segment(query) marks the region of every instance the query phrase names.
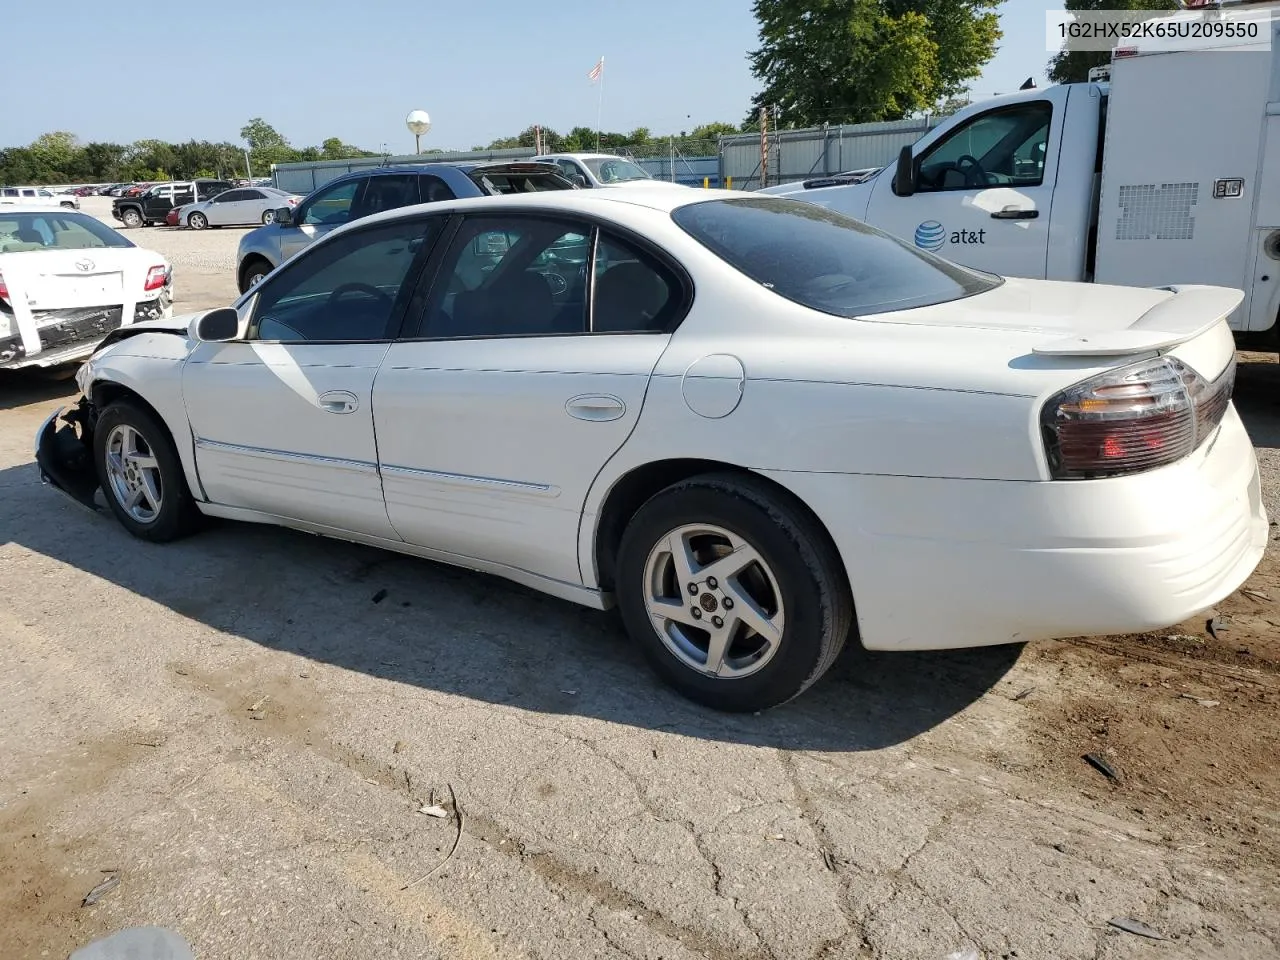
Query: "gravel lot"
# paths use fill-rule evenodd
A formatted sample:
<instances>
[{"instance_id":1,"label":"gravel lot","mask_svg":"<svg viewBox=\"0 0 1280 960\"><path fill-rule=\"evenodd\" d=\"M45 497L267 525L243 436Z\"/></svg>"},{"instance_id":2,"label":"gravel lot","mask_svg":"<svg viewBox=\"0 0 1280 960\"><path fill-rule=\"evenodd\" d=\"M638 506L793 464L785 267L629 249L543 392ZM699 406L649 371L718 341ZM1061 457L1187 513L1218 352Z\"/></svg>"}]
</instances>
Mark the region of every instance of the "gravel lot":
<instances>
[{"instance_id":1,"label":"gravel lot","mask_svg":"<svg viewBox=\"0 0 1280 960\"><path fill-rule=\"evenodd\" d=\"M220 523L179 545L147 546L39 486L30 439L42 418L74 393L69 383L16 375L0 378L0 561L8 582L0 616L0 957L56 957L123 925L158 924L181 931L201 958L266 958L865 958L938 960L970 946L983 958L1204 958L1252 960L1280 955L1280 527L1248 589L1223 603L1224 627L1211 636L1203 619L1153 636L1096 638L946 654L846 655L830 676L796 703L758 717L723 717L695 709L652 681L615 620L470 573L282 530ZM175 262L179 311L230 303L237 229L196 232L151 228L131 235ZM1237 398L1260 453L1269 512L1280 517L1280 368L1271 357L1246 356ZM1112 917L1136 918L1169 939L1156 943L1106 925ZM80 902L111 869L121 885L89 908ZM1112 782L1081 761L1086 751L1104 755L1120 774Z\"/></svg>"}]
</instances>

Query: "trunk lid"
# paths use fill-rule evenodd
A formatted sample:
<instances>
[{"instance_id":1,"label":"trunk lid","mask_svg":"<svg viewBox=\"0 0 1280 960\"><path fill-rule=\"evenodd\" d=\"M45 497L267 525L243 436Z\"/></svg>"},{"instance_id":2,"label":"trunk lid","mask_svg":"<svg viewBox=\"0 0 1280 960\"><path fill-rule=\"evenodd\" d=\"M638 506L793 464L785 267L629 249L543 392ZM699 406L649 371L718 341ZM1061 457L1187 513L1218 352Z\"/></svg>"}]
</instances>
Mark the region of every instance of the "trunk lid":
<instances>
[{"instance_id":1,"label":"trunk lid","mask_svg":"<svg viewBox=\"0 0 1280 960\"><path fill-rule=\"evenodd\" d=\"M1207 286L1179 286L1164 288L1145 288L1010 278L994 290L962 300L916 309L867 316L861 319L871 322L962 328L1014 334L1035 354L1047 358L1123 358L1172 351L1194 363L1203 376L1213 379L1230 361L1221 348L1221 331L1216 330L1242 301L1243 293L1237 289Z\"/></svg>"}]
</instances>

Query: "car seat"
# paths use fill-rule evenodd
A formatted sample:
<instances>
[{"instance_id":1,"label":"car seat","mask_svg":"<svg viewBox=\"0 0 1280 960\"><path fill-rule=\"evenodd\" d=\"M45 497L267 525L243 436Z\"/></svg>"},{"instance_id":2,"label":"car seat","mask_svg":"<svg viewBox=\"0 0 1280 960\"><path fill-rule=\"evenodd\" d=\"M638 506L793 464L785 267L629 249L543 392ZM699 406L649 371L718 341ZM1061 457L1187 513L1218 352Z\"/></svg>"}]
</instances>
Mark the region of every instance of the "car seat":
<instances>
[{"instance_id":1,"label":"car seat","mask_svg":"<svg viewBox=\"0 0 1280 960\"><path fill-rule=\"evenodd\" d=\"M593 330L599 332L645 331L654 329L654 321L670 297L666 285L658 274L639 261L625 261L609 267L596 283Z\"/></svg>"}]
</instances>

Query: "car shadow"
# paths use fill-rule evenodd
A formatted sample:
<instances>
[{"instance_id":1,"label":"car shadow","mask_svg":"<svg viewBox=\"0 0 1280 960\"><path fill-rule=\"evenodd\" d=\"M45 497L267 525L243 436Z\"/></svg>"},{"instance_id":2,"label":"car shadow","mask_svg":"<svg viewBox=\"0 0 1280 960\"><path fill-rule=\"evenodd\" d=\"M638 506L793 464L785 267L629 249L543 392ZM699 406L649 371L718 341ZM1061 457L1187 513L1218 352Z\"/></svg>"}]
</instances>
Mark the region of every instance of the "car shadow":
<instances>
[{"instance_id":1,"label":"car shadow","mask_svg":"<svg viewBox=\"0 0 1280 960\"><path fill-rule=\"evenodd\" d=\"M79 391L74 379L76 367L70 366L49 371L30 369L0 371L0 410L8 410L65 397L70 405Z\"/></svg>"},{"instance_id":2,"label":"car shadow","mask_svg":"<svg viewBox=\"0 0 1280 960\"><path fill-rule=\"evenodd\" d=\"M540 713L593 717L638 728L672 731L697 738L791 749L865 751L902 743L944 722L990 691L1019 659L1021 645L936 653L873 653L850 647L826 677L794 702L759 715L723 715L690 703L660 684L626 637L616 614L588 610L492 577L374 549L266 526L215 521L188 540L161 546L132 539L106 511L97 516L38 483L34 463L1 471L0 523L11 542L112 583L214 629L269 648L402 684ZM155 636L156 656L165 657L165 637Z\"/></svg>"},{"instance_id":3,"label":"car shadow","mask_svg":"<svg viewBox=\"0 0 1280 960\"><path fill-rule=\"evenodd\" d=\"M1233 396L1236 407L1255 446L1273 449L1280 448L1280 364L1270 357L1257 360L1242 357L1237 368L1237 378Z\"/></svg>"}]
</instances>

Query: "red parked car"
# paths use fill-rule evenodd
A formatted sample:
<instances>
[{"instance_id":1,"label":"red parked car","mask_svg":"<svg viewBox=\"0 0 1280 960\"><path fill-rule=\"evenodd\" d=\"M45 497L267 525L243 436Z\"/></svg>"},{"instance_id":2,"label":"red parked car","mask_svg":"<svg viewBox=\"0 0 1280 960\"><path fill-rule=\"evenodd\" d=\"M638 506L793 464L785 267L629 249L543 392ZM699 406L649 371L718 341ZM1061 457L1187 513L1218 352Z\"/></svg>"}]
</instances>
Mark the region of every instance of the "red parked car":
<instances>
[{"instance_id":1,"label":"red parked car","mask_svg":"<svg viewBox=\"0 0 1280 960\"><path fill-rule=\"evenodd\" d=\"M179 226L179 207L175 207L167 213L165 220L165 226Z\"/></svg>"}]
</instances>

